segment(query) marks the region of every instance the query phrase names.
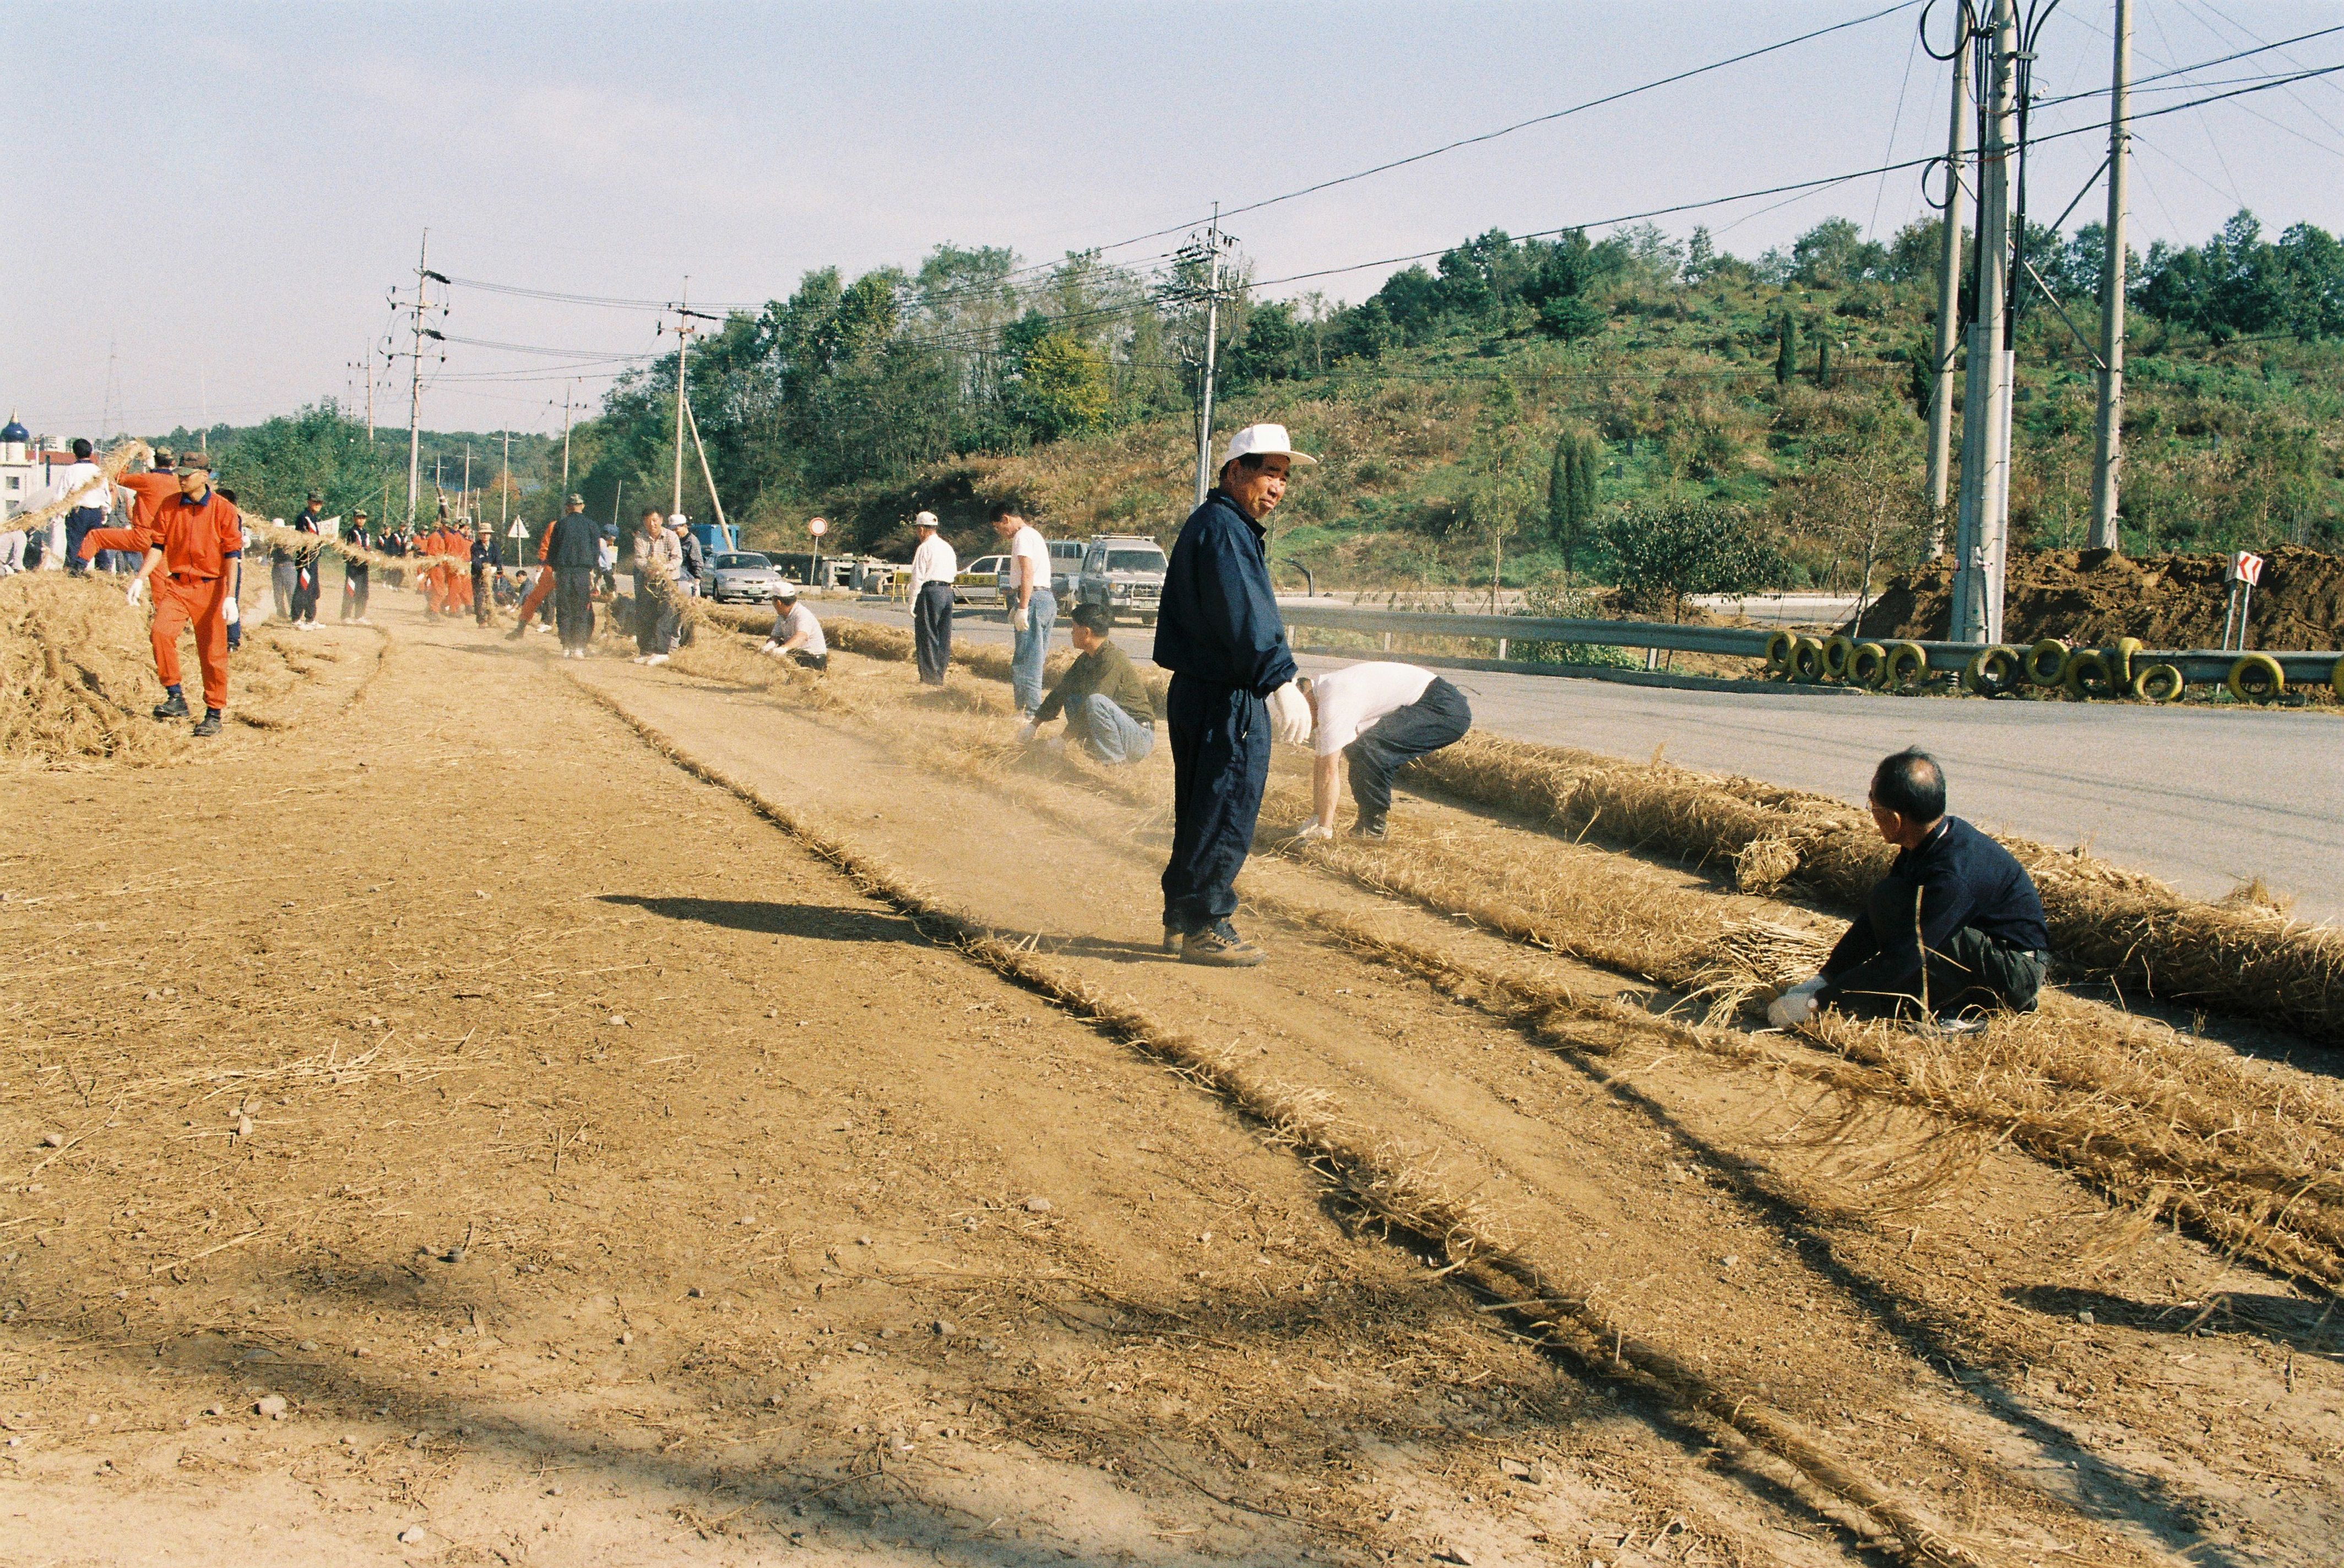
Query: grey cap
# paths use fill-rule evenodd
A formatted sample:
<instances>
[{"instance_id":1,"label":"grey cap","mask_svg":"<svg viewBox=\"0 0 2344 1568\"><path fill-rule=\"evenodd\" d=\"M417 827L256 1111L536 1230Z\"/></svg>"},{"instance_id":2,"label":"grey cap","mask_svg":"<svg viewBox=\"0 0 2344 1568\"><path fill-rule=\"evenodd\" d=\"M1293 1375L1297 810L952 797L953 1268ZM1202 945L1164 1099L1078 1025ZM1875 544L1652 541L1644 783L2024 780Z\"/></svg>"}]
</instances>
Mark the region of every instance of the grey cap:
<instances>
[{"instance_id":1,"label":"grey cap","mask_svg":"<svg viewBox=\"0 0 2344 1568\"><path fill-rule=\"evenodd\" d=\"M783 579L775 590L775 599L789 599L793 600L798 597L800 591L799 585L792 580Z\"/></svg>"}]
</instances>

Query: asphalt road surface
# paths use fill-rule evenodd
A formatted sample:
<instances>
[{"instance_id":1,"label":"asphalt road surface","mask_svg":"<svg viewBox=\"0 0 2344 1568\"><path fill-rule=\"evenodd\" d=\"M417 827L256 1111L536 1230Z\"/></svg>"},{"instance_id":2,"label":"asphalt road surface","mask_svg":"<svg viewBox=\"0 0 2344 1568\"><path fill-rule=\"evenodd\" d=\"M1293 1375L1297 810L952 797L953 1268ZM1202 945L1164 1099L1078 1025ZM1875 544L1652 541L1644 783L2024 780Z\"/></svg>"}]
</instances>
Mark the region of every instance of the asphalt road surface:
<instances>
[{"instance_id":1,"label":"asphalt road surface","mask_svg":"<svg viewBox=\"0 0 2344 1568\"><path fill-rule=\"evenodd\" d=\"M1642 760L1654 756L1702 771L1734 773L1861 803L1875 760L1908 744L1927 747L1947 769L1955 812L1983 824L2062 847L2080 845L2118 865L2152 873L2197 896L2218 898L2258 874L2308 919L2344 921L2344 721L2323 711L2244 710L1717 693L1645 688L1593 680L1451 671L1447 677L1468 693L1479 726L1510 736ZM956 619L955 637L1004 642L1008 631L998 612L964 610ZM908 617L880 606L829 603L820 609L904 626ZM1125 626L1116 640L1145 664L1153 632ZM1306 672L1350 661L1304 653Z\"/></svg>"}]
</instances>

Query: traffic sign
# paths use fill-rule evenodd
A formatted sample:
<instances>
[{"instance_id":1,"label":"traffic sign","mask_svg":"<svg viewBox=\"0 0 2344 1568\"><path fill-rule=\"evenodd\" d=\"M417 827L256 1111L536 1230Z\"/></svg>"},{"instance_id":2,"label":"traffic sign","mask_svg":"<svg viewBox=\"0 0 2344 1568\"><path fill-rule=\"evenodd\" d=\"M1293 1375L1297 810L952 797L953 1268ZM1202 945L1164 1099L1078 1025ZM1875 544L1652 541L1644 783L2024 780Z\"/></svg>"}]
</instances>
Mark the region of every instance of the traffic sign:
<instances>
[{"instance_id":1,"label":"traffic sign","mask_svg":"<svg viewBox=\"0 0 2344 1568\"><path fill-rule=\"evenodd\" d=\"M507 537L513 539L527 539L529 532L525 522L519 519L514 519L507 531Z\"/></svg>"},{"instance_id":2,"label":"traffic sign","mask_svg":"<svg viewBox=\"0 0 2344 1568\"><path fill-rule=\"evenodd\" d=\"M828 525L824 518L815 517L809 521L807 527L810 534L818 539L826 533Z\"/></svg>"},{"instance_id":3,"label":"traffic sign","mask_svg":"<svg viewBox=\"0 0 2344 1568\"><path fill-rule=\"evenodd\" d=\"M2264 564L2264 558L2250 552L2242 551L2236 553L2231 561L2228 576L2232 581L2245 582L2250 586L2258 584L2260 572Z\"/></svg>"}]
</instances>

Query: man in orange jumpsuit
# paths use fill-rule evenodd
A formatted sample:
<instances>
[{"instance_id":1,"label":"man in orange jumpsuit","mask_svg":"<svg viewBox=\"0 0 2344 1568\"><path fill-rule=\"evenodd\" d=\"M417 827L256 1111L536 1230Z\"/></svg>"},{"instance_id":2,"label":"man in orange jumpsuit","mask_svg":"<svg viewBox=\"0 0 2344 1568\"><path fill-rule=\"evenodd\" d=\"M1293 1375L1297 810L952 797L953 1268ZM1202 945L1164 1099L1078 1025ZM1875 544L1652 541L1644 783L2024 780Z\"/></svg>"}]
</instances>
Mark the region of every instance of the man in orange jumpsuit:
<instances>
[{"instance_id":1,"label":"man in orange jumpsuit","mask_svg":"<svg viewBox=\"0 0 2344 1568\"><path fill-rule=\"evenodd\" d=\"M199 453L181 454L177 466L179 497L159 507L140 570L128 592L134 602L151 577L155 609L150 633L158 676L167 690L167 701L153 709L157 721L187 716L190 711L182 692L177 641L181 629L194 626L207 713L192 733L197 736L217 736L227 695L227 644L225 606L231 572L243 549L243 529L237 507L213 491L208 460Z\"/></svg>"},{"instance_id":2,"label":"man in orange jumpsuit","mask_svg":"<svg viewBox=\"0 0 2344 1568\"><path fill-rule=\"evenodd\" d=\"M526 634L530 620L550 594L556 580L556 572L547 561L555 530L551 521L541 533L538 552L539 571L530 592L520 608L515 629L507 634L509 640L518 640ZM566 508L567 512L582 512L584 506L582 496L573 493L568 497Z\"/></svg>"},{"instance_id":3,"label":"man in orange jumpsuit","mask_svg":"<svg viewBox=\"0 0 2344 1568\"><path fill-rule=\"evenodd\" d=\"M85 535L78 556L83 562L90 561L100 551L120 551L141 556L156 536L156 520L165 503L176 501L181 492L178 477L171 471L172 455L168 449L157 449L148 471L117 476L115 486L130 493L133 499L128 527L94 529Z\"/></svg>"},{"instance_id":4,"label":"man in orange jumpsuit","mask_svg":"<svg viewBox=\"0 0 2344 1568\"><path fill-rule=\"evenodd\" d=\"M437 617L447 611L449 574L442 559L446 555L448 539L445 517L442 517L418 542L418 551L430 561L419 575L426 598L427 615Z\"/></svg>"}]
</instances>

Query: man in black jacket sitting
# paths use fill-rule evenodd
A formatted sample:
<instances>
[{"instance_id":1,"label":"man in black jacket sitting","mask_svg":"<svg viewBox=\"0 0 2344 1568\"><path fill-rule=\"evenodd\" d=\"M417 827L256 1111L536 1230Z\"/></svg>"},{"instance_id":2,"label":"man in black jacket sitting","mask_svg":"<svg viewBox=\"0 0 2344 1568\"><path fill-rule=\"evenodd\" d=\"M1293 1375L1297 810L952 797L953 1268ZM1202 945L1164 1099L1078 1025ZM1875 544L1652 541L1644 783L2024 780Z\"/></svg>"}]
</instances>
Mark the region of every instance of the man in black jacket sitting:
<instances>
[{"instance_id":1,"label":"man in black jacket sitting","mask_svg":"<svg viewBox=\"0 0 2344 1568\"><path fill-rule=\"evenodd\" d=\"M1877 830L1900 851L1868 898L1866 914L1849 927L1817 976L1788 991L1767 1008L1775 1027L1793 1027L1825 1007L1868 1017L1916 1015L1964 1031L1983 1027L1983 1014L1995 1009L2031 1010L2036 1007L2047 959L2048 935L2041 902L2030 876L2006 849L1961 819L1946 815L1946 786L1942 769L1927 753L1910 748L1882 760L1873 778L1868 802Z\"/></svg>"}]
</instances>

